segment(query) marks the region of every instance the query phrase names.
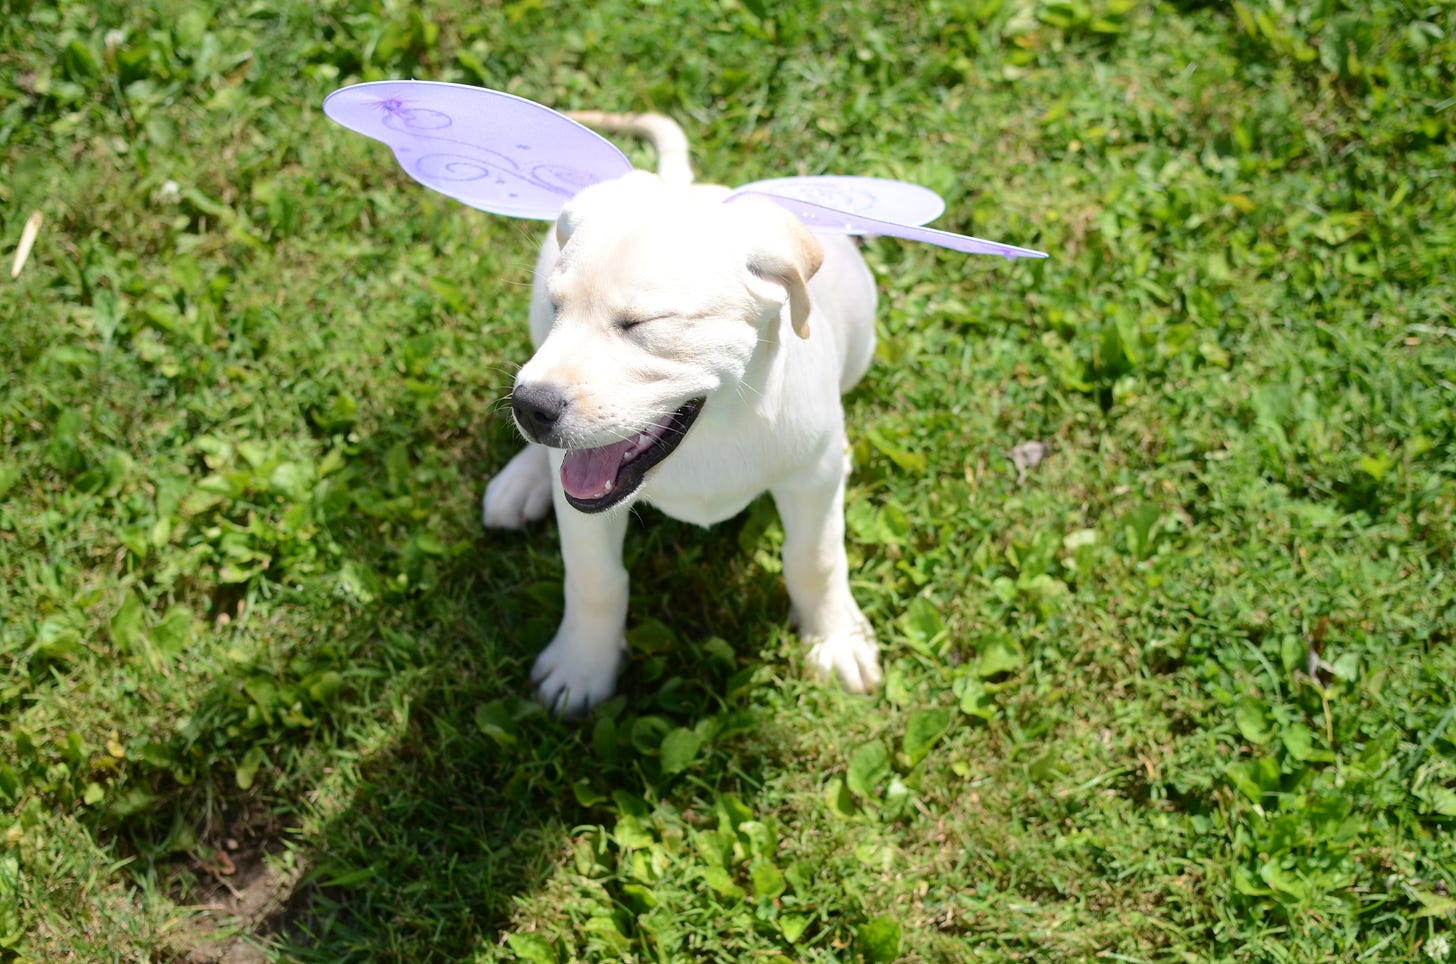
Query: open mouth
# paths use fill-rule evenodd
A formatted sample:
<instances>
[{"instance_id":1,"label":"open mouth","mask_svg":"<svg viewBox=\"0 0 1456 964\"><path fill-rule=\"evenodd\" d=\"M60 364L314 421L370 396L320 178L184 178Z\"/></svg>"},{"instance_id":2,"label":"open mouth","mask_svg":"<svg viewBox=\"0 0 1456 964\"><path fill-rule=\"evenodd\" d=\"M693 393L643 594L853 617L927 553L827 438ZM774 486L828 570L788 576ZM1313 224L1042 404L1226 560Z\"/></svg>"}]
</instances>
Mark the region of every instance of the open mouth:
<instances>
[{"instance_id":1,"label":"open mouth","mask_svg":"<svg viewBox=\"0 0 1456 964\"><path fill-rule=\"evenodd\" d=\"M646 472L659 463L674 451L699 413L705 399L699 398L691 401L625 441L596 448L567 450L562 464L560 475L566 500L576 509L590 513L603 511L631 495L643 482Z\"/></svg>"}]
</instances>

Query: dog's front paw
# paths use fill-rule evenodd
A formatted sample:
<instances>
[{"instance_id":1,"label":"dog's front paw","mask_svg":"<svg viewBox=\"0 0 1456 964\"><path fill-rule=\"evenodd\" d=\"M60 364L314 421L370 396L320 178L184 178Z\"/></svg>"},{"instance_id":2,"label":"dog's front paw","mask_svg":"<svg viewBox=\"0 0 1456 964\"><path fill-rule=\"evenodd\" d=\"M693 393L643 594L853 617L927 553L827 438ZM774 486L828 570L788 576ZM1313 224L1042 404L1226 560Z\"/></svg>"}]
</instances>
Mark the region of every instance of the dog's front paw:
<instances>
[{"instance_id":1,"label":"dog's front paw","mask_svg":"<svg viewBox=\"0 0 1456 964\"><path fill-rule=\"evenodd\" d=\"M827 636L811 637L804 640L808 646L807 661L810 672L821 678L837 678L842 687L849 692L862 694L871 692L879 688L882 678L878 657L878 647L873 630L862 617L857 620L853 629L838 632Z\"/></svg>"},{"instance_id":2,"label":"dog's front paw","mask_svg":"<svg viewBox=\"0 0 1456 964\"><path fill-rule=\"evenodd\" d=\"M555 715L570 719L578 718L613 694L617 675L627 645L623 639L598 644L584 643L559 636L539 655L530 676L537 687L537 696L540 702Z\"/></svg>"},{"instance_id":3,"label":"dog's front paw","mask_svg":"<svg viewBox=\"0 0 1456 964\"><path fill-rule=\"evenodd\" d=\"M552 497L550 464L545 448L537 445L528 445L488 482L482 502L483 521L486 527L520 529L530 522L543 518L551 507Z\"/></svg>"}]
</instances>

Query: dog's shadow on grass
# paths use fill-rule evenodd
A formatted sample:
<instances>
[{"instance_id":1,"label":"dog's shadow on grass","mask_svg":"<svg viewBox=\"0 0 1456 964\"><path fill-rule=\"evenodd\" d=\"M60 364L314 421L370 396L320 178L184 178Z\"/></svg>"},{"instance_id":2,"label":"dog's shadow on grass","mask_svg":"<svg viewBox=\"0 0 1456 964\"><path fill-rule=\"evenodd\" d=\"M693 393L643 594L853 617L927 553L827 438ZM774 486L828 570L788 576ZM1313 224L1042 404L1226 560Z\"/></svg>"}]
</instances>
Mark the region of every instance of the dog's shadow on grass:
<instances>
[{"instance_id":1,"label":"dog's shadow on grass","mask_svg":"<svg viewBox=\"0 0 1456 964\"><path fill-rule=\"evenodd\" d=\"M678 727L691 728L709 715L744 708L746 680L762 668L758 654L768 640L782 639L788 600L778 576L750 558L743 546L762 533L773 510L765 503L709 533L644 510L632 526L627 553L633 580L631 652L616 698L584 721L553 721L530 699L529 666L560 616L560 574L554 525L538 526L523 534L483 534L477 551L458 557L440 576L440 603L424 608L434 619L387 631L419 634L418 645L430 654L415 683L394 696L392 733L379 747L347 746L349 778L330 782L348 799L318 799L321 824L308 830L298 848L302 869L287 898L252 924L253 938L267 940L281 960L416 959L425 948L432 958L455 960L499 938L520 896L538 892L561 859L574 826L610 822L613 792L652 798L668 795L677 778L663 774L656 758L663 734ZM690 775L700 784L751 797L759 761L727 750L701 755Z\"/></svg>"}]
</instances>

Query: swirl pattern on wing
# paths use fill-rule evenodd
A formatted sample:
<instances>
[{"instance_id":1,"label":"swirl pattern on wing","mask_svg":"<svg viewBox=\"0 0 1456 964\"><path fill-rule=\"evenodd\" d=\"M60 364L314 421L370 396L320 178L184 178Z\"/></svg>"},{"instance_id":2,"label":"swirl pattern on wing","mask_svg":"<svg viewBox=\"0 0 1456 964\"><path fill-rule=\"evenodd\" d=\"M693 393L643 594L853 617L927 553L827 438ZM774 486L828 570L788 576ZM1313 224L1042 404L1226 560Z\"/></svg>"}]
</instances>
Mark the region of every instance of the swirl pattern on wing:
<instances>
[{"instance_id":1,"label":"swirl pattern on wing","mask_svg":"<svg viewBox=\"0 0 1456 964\"><path fill-rule=\"evenodd\" d=\"M572 196L599 180L594 174L577 168L556 164L541 164L532 169L531 176L536 182L549 187L553 186L568 197Z\"/></svg>"},{"instance_id":2,"label":"swirl pattern on wing","mask_svg":"<svg viewBox=\"0 0 1456 964\"><path fill-rule=\"evenodd\" d=\"M734 194L757 193L801 200L820 207L885 221L908 225L923 225L935 219L944 211L944 203L936 193L921 186L896 180L861 176L822 175L767 179L735 188Z\"/></svg>"},{"instance_id":3,"label":"swirl pattern on wing","mask_svg":"<svg viewBox=\"0 0 1456 964\"><path fill-rule=\"evenodd\" d=\"M609 141L549 108L509 94L461 85L416 81L385 81L358 85L331 93L324 105L326 114L342 125L389 145L405 172L422 184L473 207L510 216L552 220L569 197L592 184L630 172L631 164Z\"/></svg>"},{"instance_id":4,"label":"swirl pattern on wing","mask_svg":"<svg viewBox=\"0 0 1456 964\"><path fill-rule=\"evenodd\" d=\"M454 123L448 114L426 108L407 108L399 98L389 98L380 101L377 106L383 113L382 123L393 130L412 133L446 129Z\"/></svg>"},{"instance_id":5,"label":"swirl pattern on wing","mask_svg":"<svg viewBox=\"0 0 1456 964\"><path fill-rule=\"evenodd\" d=\"M874 207L875 201L874 196L865 191L847 188L843 186L814 182L801 189L792 188L795 197L823 206L855 213L866 213Z\"/></svg>"},{"instance_id":6,"label":"swirl pattern on wing","mask_svg":"<svg viewBox=\"0 0 1456 964\"><path fill-rule=\"evenodd\" d=\"M510 169L515 164L508 158L498 156L494 160L484 157L475 157L459 154L432 153L402 161L414 177L430 186L435 187L437 182L448 183L463 183L477 181L488 178L499 178L503 175L518 176Z\"/></svg>"}]
</instances>

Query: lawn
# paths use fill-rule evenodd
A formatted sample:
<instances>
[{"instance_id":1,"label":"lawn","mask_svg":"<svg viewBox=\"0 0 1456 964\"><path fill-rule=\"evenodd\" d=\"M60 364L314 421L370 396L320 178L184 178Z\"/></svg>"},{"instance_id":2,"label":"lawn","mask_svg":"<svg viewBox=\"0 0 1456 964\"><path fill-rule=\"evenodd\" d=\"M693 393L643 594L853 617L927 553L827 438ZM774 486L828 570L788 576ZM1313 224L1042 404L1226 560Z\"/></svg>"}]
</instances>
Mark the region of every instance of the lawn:
<instances>
[{"instance_id":1,"label":"lawn","mask_svg":"<svg viewBox=\"0 0 1456 964\"><path fill-rule=\"evenodd\" d=\"M1447 1L947 0L873 6L751 0L454 4L16 1L0 25L0 831L0 961L1456 961L1456 22ZM831 172L904 177L946 197L943 227L1049 251L1048 261L1007 263L881 238L865 246L882 295L878 363L846 403L856 464L847 504L855 593L884 645L884 691L858 698L806 680L778 570L779 523L767 501L709 532L639 511L627 544L633 579L631 655L619 696L582 723L555 722L530 699L529 665L559 619L561 568L553 524L519 535L482 530L483 482L519 445L500 400L525 357L528 283L540 226L473 211L408 181L383 147L327 122L321 99L350 82L411 77L485 84L561 108L656 109L683 123L705 182ZM41 230L17 278L9 274L26 223L38 211ZM1010 457L1025 442L1046 446L1039 465Z\"/></svg>"}]
</instances>

